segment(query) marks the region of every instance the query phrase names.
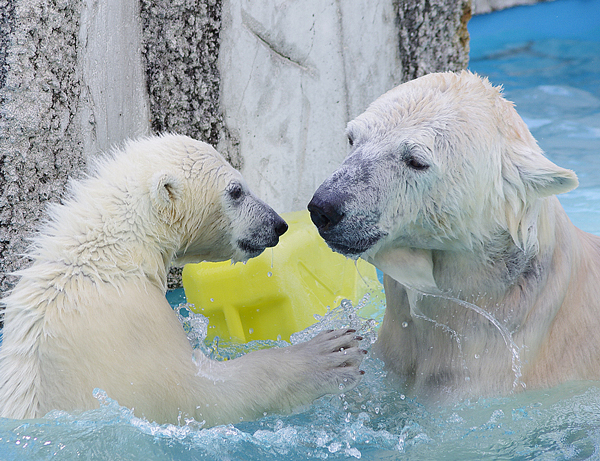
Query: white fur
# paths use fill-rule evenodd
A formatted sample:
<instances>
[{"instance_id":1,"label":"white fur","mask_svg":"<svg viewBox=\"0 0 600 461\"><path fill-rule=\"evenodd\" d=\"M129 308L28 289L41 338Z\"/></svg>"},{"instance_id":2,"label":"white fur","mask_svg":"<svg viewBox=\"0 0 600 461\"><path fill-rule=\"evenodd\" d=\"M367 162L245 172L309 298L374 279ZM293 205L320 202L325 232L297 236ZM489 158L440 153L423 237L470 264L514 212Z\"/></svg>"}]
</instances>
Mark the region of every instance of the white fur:
<instances>
[{"instance_id":1,"label":"white fur","mask_svg":"<svg viewBox=\"0 0 600 461\"><path fill-rule=\"evenodd\" d=\"M3 343L0 352L0 416L14 418L39 418L52 409L81 410L97 407L92 390L99 387L123 405L133 408L136 414L158 422L174 422L192 417L209 425L258 417L267 411L284 411L309 402L326 393L340 393L340 385L348 389L360 380L359 364L363 357L352 329L324 333L306 343L284 348L259 351L225 363L216 363L193 351L176 316L165 298L166 276L170 261L245 260L276 244L285 225L272 209L251 194L240 175L210 146L183 136L168 135L135 141L96 164L88 178L71 184L70 195L64 204L51 206L48 219L31 247L32 266L20 272L20 281L5 300Z\"/></svg>"},{"instance_id":2,"label":"white fur","mask_svg":"<svg viewBox=\"0 0 600 461\"><path fill-rule=\"evenodd\" d=\"M309 208L321 234L333 249L353 257L364 257L384 271L387 306L375 351L404 383L407 392L439 399L507 393L520 388L548 386L572 379L600 379L600 239L574 228L555 196L577 186L576 174L555 165L546 158L512 105L486 80L466 71L458 74L450 73L431 74L401 85L378 98L365 112L349 123L347 132L353 146L341 167L317 189Z\"/></svg>"}]
</instances>

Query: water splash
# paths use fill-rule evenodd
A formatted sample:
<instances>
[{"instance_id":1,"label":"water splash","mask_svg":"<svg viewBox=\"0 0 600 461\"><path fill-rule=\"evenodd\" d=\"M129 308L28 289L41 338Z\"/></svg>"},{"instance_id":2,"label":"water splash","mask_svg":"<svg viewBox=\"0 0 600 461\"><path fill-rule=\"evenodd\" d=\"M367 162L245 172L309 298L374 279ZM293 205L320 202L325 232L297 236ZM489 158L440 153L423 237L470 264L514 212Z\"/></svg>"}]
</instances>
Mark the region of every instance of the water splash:
<instances>
[{"instance_id":1,"label":"water splash","mask_svg":"<svg viewBox=\"0 0 600 461\"><path fill-rule=\"evenodd\" d=\"M201 348L207 335L209 323L209 319L201 314L197 314L191 310L192 305L188 303L184 303L179 305L174 309L190 343L194 349Z\"/></svg>"},{"instance_id":2,"label":"water splash","mask_svg":"<svg viewBox=\"0 0 600 461\"><path fill-rule=\"evenodd\" d=\"M498 330L502 337L505 344L511 353L511 367L515 377L512 385L515 390L519 385L524 388L527 387L525 383L521 381L522 373L522 363L520 355L521 348L514 342L511 332L503 325L490 313L476 304L471 303L441 292L430 292L410 287L406 287L411 291L421 296L426 296L450 301L475 312L486 319ZM462 349L459 334L447 326L440 324L436 321L427 317L421 313L416 313L419 317L432 322L448 331L457 342L459 349L462 354ZM416 305L416 297L414 299Z\"/></svg>"},{"instance_id":3,"label":"water splash","mask_svg":"<svg viewBox=\"0 0 600 461\"><path fill-rule=\"evenodd\" d=\"M376 319L363 317L359 315L359 311L371 303L373 296L376 303L379 300L371 293L367 293L355 307L349 299L343 299L338 306L330 310L322 316L315 313L316 323L299 332L292 334L290 340L292 344L296 344L310 340L322 331L349 328L355 329L363 338L363 344L370 345L376 341L377 337L377 330L379 323Z\"/></svg>"}]
</instances>

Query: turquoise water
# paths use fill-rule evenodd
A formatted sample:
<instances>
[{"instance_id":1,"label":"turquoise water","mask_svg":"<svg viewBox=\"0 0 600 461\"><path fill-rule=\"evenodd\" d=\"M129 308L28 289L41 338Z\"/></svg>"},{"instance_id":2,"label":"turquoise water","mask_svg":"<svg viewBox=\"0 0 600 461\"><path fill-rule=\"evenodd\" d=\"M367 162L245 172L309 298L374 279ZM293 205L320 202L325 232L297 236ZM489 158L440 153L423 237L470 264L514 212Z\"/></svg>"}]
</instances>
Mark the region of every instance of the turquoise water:
<instances>
[{"instance_id":1,"label":"turquoise water","mask_svg":"<svg viewBox=\"0 0 600 461\"><path fill-rule=\"evenodd\" d=\"M158 425L140 419L98 391L99 409L76 414L55 412L35 421L0 420L0 460L84 459L89 460L287 460L314 459L427 460L567 460L600 459L600 383L571 383L551 390L529 391L518 396L465 402L448 408L427 408L405 397L388 383L381 363L367 356L363 368L367 371L361 386L341 396L327 396L293 415L269 415L259 421L206 429L190 424L184 426ZM532 7L521 7L472 19L469 27L472 38L471 69L504 86L507 97L514 102L548 156L558 164L573 169L582 182L578 189L560 198L575 223L583 229L600 235L600 51L600 1L557 0ZM316 328L353 325L364 335L367 349L376 336L375 323L359 319L353 306L343 305L320 321ZM231 347L201 344L205 352L217 358L232 357L260 347L286 345L272 342ZM379 321L384 308L368 300L369 307ZM293 337L294 343L315 334L314 328ZM173 305L182 301L173 293ZM189 335L197 338L193 329Z\"/></svg>"}]
</instances>

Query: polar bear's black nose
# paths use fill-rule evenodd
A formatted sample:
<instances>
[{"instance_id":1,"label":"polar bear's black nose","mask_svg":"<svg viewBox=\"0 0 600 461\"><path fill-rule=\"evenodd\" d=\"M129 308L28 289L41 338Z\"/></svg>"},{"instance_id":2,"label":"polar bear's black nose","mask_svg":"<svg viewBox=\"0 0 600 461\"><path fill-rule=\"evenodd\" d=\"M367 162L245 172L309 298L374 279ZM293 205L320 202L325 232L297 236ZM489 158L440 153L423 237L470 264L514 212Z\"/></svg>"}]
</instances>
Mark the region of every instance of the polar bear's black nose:
<instances>
[{"instance_id":1,"label":"polar bear's black nose","mask_svg":"<svg viewBox=\"0 0 600 461\"><path fill-rule=\"evenodd\" d=\"M319 231L326 230L336 225L343 218L344 214L340 212L337 204L325 200L321 200L316 194L308 205L308 211L309 209L311 219Z\"/></svg>"},{"instance_id":2,"label":"polar bear's black nose","mask_svg":"<svg viewBox=\"0 0 600 461\"><path fill-rule=\"evenodd\" d=\"M281 217L277 216L274 227L275 232L279 238L281 236L288 230L288 225Z\"/></svg>"}]
</instances>

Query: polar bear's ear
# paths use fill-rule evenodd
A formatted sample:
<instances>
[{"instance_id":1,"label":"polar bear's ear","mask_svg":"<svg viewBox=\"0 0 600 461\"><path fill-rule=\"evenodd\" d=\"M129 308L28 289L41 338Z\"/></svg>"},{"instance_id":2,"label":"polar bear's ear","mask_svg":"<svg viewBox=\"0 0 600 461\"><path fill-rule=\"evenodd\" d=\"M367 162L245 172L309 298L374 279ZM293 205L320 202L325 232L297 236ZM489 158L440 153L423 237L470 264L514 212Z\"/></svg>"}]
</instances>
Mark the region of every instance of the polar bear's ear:
<instances>
[{"instance_id":1,"label":"polar bear's ear","mask_svg":"<svg viewBox=\"0 0 600 461\"><path fill-rule=\"evenodd\" d=\"M520 176L526 188L528 195L531 194L540 198L568 192L578 186L578 181L577 177L573 171L559 167L546 158L540 153L535 153L535 155L521 157L516 165Z\"/></svg>"},{"instance_id":2,"label":"polar bear's ear","mask_svg":"<svg viewBox=\"0 0 600 461\"><path fill-rule=\"evenodd\" d=\"M537 199L567 192L577 187L578 181L574 172L557 166L549 160L538 150L531 150L524 152L507 154L503 160L502 172L504 196L506 211L505 217L508 230L516 244L524 250L537 247L537 234L536 230L537 214L536 208L531 206Z\"/></svg>"},{"instance_id":3,"label":"polar bear's ear","mask_svg":"<svg viewBox=\"0 0 600 461\"><path fill-rule=\"evenodd\" d=\"M165 172L160 172L153 175L150 182L150 196L153 205L162 218L170 225L177 220L177 203L181 198L183 187L179 178L172 174Z\"/></svg>"}]
</instances>

